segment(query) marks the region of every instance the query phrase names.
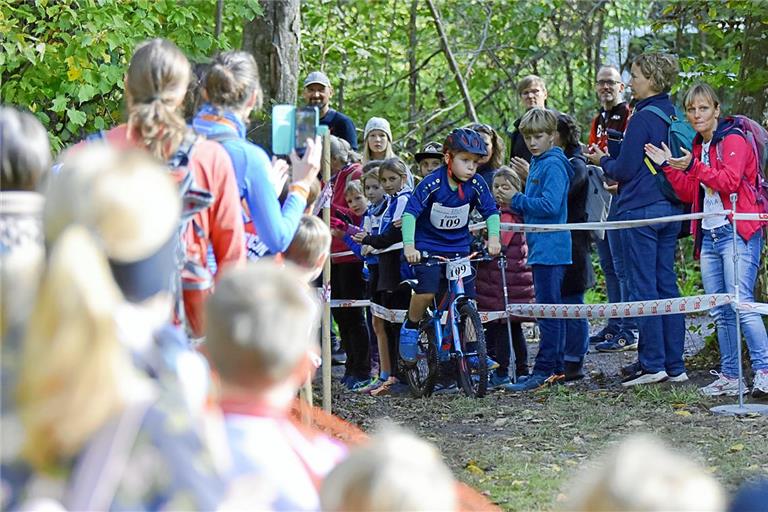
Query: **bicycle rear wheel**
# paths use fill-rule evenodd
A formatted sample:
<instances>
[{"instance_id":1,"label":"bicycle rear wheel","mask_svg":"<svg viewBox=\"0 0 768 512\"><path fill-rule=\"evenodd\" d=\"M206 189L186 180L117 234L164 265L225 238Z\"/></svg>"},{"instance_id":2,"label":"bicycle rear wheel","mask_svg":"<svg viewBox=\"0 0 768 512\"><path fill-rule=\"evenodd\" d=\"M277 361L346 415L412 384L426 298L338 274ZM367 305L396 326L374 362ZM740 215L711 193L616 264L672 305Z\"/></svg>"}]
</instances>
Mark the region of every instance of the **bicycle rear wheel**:
<instances>
[{"instance_id":1,"label":"bicycle rear wheel","mask_svg":"<svg viewBox=\"0 0 768 512\"><path fill-rule=\"evenodd\" d=\"M431 395L434 389L438 371L437 349L435 342L435 334L432 324L421 325L419 330L418 351L415 363L402 365L412 396L416 398L426 397Z\"/></svg>"},{"instance_id":2,"label":"bicycle rear wheel","mask_svg":"<svg viewBox=\"0 0 768 512\"><path fill-rule=\"evenodd\" d=\"M469 301L459 306L459 328L460 344L463 356L457 359L457 366L460 385L465 394L469 397L481 398L487 393L488 379L487 353L483 327L479 315L473 302Z\"/></svg>"}]
</instances>

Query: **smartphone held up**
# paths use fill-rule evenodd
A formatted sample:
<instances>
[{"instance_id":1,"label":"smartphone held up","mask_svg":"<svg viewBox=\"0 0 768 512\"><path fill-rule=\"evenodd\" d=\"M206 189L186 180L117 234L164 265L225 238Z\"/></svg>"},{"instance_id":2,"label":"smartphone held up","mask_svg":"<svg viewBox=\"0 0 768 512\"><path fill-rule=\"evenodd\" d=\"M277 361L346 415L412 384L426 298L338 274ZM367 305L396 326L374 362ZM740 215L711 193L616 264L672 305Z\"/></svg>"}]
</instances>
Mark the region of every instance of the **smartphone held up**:
<instances>
[{"instance_id":1,"label":"smartphone held up","mask_svg":"<svg viewBox=\"0 0 768 512\"><path fill-rule=\"evenodd\" d=\"M314 139L318 132L319 118L319 110L314 106L302 107L298 108L292 105L274 105L272 112L272 151L274 155L289 155L294 149L299 157L303 156L307 146L307 139Z\"/></svg>"}]
</instances>

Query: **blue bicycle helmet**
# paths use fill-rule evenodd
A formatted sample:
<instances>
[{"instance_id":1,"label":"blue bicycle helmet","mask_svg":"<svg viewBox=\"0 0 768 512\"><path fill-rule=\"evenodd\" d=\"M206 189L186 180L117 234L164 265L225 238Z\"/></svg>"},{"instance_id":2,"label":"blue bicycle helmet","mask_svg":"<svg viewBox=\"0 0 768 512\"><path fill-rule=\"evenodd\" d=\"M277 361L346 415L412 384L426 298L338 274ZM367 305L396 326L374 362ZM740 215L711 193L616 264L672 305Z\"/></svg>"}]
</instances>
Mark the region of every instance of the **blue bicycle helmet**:
<instances>
[{"instance_id":1,"label":"blue bicycle helmet","mask_svg":"<svg viewBox=\"0 0 768 512\"><path fill-rule=\"evenodd\" d=\"M443 145L443 151L466 152L482 156L487 156L487 151L486 145L482 137L477 131L465 128L458 128L449 133Z\"/></svg>"}]
</instances>

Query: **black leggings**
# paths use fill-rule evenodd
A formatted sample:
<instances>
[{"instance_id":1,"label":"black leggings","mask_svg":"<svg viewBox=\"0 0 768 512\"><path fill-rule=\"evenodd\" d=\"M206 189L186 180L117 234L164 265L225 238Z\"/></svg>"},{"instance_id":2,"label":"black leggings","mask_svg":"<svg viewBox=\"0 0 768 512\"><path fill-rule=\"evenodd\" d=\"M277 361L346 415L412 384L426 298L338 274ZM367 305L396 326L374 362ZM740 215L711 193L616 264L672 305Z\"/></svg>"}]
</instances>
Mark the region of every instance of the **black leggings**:
<instances>
[{"instance_id":1,"label":"black leggings","mask_svg":"<svg viewBox=\"0 0 768 512\"><path fill-rule=\"evenodd\" d=\"M347 308L333 308L333 317L338 325L341 342L347 356L345 367L345 374L361 379L369 377L371 368L369 350L369 336L363 308L355 307ZM331 265L331 293L333 299L362 299L365 291L365 282L362 275L363 262L341 263Z\"/></svg>"},{"instance_id":2,"label":"black leggings","mask_svg":"<svg viewBox=\"0 0 768 512\"><path fill-rule=\"evenodd\" d=\"M510 359L510 352L506 321L493 321L485 324L486 338L486 344L489 350L495 350L495 359L501 366L496 370L498 374L506 375L508 371ZM528 374L528 353L527 344L523 332L521 322L511 321L512 342L516 361L516 370L517 374Z\"/></svg>"}]
</instances>

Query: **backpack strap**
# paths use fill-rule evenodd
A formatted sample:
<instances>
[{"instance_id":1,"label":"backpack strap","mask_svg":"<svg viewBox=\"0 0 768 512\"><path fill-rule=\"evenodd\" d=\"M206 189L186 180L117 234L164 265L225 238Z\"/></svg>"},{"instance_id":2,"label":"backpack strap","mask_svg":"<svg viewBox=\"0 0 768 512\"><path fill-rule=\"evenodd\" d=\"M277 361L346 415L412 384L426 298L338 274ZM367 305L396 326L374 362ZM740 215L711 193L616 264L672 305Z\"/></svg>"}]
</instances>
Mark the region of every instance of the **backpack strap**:
<instances>
[{"instance_id":1,"label":"backpack strap","mask_svg":"<svg viewBox=\"0 0 768 512\"><path fill-rule=\"evenodd\" d=\"M67 510L109 510L129 461L131 451L134 445L147 412L155 402L155 397L151 397L127 405L124 410L102 427L92 440L88 444L78 460L69 481L63 500Z\"/></svg>"},{"instance_id":2,"label":"backpack strap","mask_svg":"<svg viewBox=\"0 0 768 512\"><path fill-rule=\"evenodd\" d=\"M658 117L662 119L667 125L672 125L672 119L658 107L650 105L642 109L649 111L653 113Z\"/></svg>"}]
</instances>

